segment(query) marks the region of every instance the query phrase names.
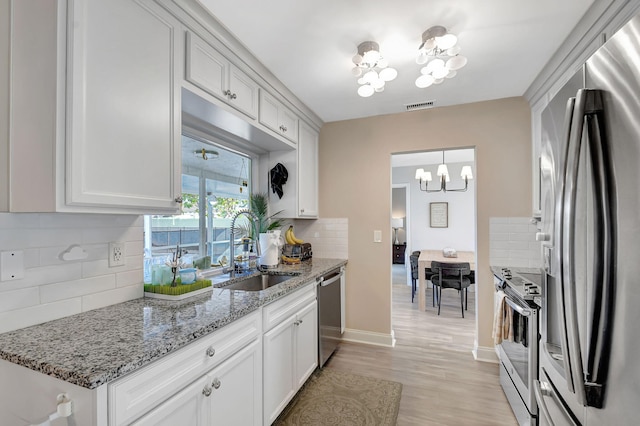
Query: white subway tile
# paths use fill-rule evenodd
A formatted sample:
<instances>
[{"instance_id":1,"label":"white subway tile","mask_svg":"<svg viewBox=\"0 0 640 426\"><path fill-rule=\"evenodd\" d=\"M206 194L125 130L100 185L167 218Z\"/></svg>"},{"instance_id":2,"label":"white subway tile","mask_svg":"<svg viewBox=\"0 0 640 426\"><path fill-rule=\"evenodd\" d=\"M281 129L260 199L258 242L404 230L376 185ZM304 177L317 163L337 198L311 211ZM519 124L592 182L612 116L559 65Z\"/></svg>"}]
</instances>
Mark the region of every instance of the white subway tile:
<instances>
[{"instance_id":1,"label":"white subway tile","mask_svg":"<svg viewBox=\"0 0 640 426\"><path fill-rule=\"evenodd\" d=\"M514 241L535 241L535 235L533 235L529 233L510 233L509 236L509 240Z\"/></svg>"},{"instance_id":2,"label":"white subway tile","mask_svg":"<svg viewBox=\"0 0 640 426\"><path fill-rule=\"evenodd\" d=\"M40 287L41 301L45 303L82 296L115 288L115 275L106 275L102 276L96 277L45 285Z\"/></svg>"},{"instance_id":3,"label":"white subway tile","mask_svg":"<svg viewBox=\"0 0 640 426\"><path fill-rule=\"evenodd\" d=\"M37 287L32 287L30 288L2 292L2 296L0 298L0 312L15 310L39 304L39 291Z\"/></svg>"},{"instance_id":4,"label":"white subway tile","mask_svg":"<svg viewBox=\"0 0 640 426\"><path fill-rule=\"evenodd\" d=\"M508 227L510 233L527 233L529 232L529 228L527 224L509 224Z\"/></svg>"},{"instance_id":5,"label":"white subway tile","mask_svg":"<svg viewBox=\"0 0 640 426\"><path fill-rule=\"evenodd\" d=\"M110 242L117 241L121 242L132 241L139 241L143 240L143 232L142 228L107 227L109 228L99 228L85 229L83 232L83 243L86 244Z\"/></svg>"},{"instance_id":6,"label":"white subway tile","mask_svg":"<svg viewBox=\"0 0 640 426\"><path fill-rule=\"evenodd\" d=\"M510 217L509 219L508 217L508 222L512 224L530 224L531 218L527 217Z\"/></svg>"},{"instance_id":7,"label":"white subway tile","mask_svg":"<svg viewBox=\"0 0 640 426\"><path fill-rule=\"evenodd\" d=\"M82 310L83 312L132 300L143 297L143 285L135 285L133 286L128 286L91 294L82 297Z\"/></svg>"},{"instance_id":8,"label":"white subway tile","mask_svg":"<svg viewBox=\"0 0 640 426\"><path fill-rule=\"evenodd\" d=\"M490 241L490 249L508 249L509 247L510 242L506 241L501 241L497 240L499 241Z\"/></svg>"},{"instance_id":9,"label":"white subway tile","mask_svg":"<svg viewBox=\"0 0 640 426\"><path fill-rule=\"evenodd\" d=\"M7 312L0 313L0 333L11 331L37 324L76 314L81 312L81 298L75 298L52 303L42 304L30 307Z\"/></svg>"},{"instance_id":10,"label":"white subway tile","mask_svg":"<svg viewBox=\"0 0 640 426\"><path fill-rule=\"evenodd\" d=\"M36 248L30 249L23 249L24 257L24 265L25 269L28 268L33 268L39 266L41 266L39 258L40 256L40 250Z\"/></svg>"},{"instance_id":11,"label":"white subway tile","mask_svg":"<svg viewBox=\"0 0 640 426\"><path fill-rule=\"evenodd\" d=\"M144 254L144 242L143 240L139 240L137 241L127 241L125 244L125 253L127 256L142 255Z\"/></svg>"},{"instance_id":12,"label":"white subway tile","mask_svg":"<svg viewBox=\"0 0 640 426\"><path fill-rule=\"evenodd\" d=\"M511 241L507 242L508 249L513 250L528 250L529 248L529 243L526 241Z\"/></svg>"},{"instance_id":13,"label":"white subway tile","mask_svg":"<svg viewBox=\"0 0 640 426\"><path fill-rule=\"evenodd\" d=\"M64 264L62 265L45 266L36 268L25 269L24 281L25 285L31 286L35 286L78 279L81 278L81 264Z\"/></svg>"},{"instance_id":14,"label":"white subway tile","mask_svg":"<svg viewBox=\"0 0 640 426\"><path fill-rule=\"evenodd\" d=\"M144 279L143 274L143 269L142 268L134 270L118 273L116 275L116 287L123 287L132 285L136 284L143 288L143 283Z\"/></svg>"},{"instance_id":15,"label":"white subway tile","mask_svg":"<svg viewBox=\"0 0 640 426\"><path fill-rule=\"evenodd\" d=\"M504 250L490 249L490 257L503 258L508 258L509 256L509 252L508 250Z\"/></svg>"}]
</instances>

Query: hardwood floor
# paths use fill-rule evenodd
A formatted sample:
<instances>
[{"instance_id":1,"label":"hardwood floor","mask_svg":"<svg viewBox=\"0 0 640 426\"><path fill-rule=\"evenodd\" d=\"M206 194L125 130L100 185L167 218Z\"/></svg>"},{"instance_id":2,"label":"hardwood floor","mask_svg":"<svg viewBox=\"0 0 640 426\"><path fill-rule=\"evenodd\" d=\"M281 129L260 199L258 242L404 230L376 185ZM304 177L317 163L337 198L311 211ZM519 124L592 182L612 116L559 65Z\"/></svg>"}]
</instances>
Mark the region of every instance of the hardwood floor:
<instances>
[{"instance_id":1,"label":"hardwood floor","mask_svg":"<svg viewBox=\"0 0 640 426\"><path fill-rule=\"evenodd\" d=\"M411 304L411 287L403 283L404 278L400 269L394 265L393 304L393 327L397 342L395 348L381 347L343 342L325 367L367 376L396 381L404 384L397 425L518 425L499 383L498 365L475 361L472 354L475 332L474 292L469 292L469 309L465 313L465 319L461 318L459 296L455 290L443 291L441 315L437 317L437 308L432 308L431 290L427 290L427 311L421 313L417 307L417 298Z\"/></svg>"}]
</instances>

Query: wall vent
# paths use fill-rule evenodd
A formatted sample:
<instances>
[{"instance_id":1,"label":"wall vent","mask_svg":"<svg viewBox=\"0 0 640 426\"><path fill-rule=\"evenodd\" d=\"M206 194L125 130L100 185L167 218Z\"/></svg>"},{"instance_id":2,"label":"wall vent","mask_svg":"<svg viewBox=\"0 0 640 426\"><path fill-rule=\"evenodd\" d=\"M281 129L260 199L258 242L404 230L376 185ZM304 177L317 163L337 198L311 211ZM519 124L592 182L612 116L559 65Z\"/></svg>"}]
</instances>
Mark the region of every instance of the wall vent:
<instances>
[{"instance_id":1,"label":"wall vent","mask_svg":"<svg viewBox=\"0 0 640 426\"><path fill-rule=\"evenodd\" d=\"M405 104L406 110L406 111L410 111L426 109L433 108L435 105L435 100L429 100L431 101L420 102L422 103L409 104Z\"/></svg>"}]
</instances>

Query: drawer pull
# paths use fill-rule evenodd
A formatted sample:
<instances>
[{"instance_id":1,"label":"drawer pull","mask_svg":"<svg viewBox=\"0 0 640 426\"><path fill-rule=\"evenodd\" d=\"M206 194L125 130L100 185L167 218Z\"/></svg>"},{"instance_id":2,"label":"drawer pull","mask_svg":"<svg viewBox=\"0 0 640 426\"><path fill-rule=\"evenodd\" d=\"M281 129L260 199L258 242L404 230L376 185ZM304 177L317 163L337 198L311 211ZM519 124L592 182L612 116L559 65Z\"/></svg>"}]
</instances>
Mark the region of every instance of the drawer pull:
<instances>
[{"instance_id":1,"label":"drawer pull","mask_svg":"<svg viewBox=\"0 0 640 426\"><path fill-rule=\"evenodd\" d=\"M221 383L219 379L218 378L214 378L212 385L214 389L219 389L221 385Z\"/></svg>"},{"instance_id":2,"label":"drawer pull","mask_svg":"<svg viewBox=\"0 0 640 426\"><path fill-rule=\"evenodd\" d=\"M202 392L202 393L205 397L209 397L210 396L212 392L212 388L208 386L205 386Z\"/></svg>"},{"instance_id":3,"label":"drawer pull","mask_svg":"<svg viewBox=\"0 0 640 426\"><path fill-rule=\"evenodd\" d=\"M212 347L208 347L206 351L207 356L212 357L215 355L215 349Z\"/></svg>"}]
</instances>

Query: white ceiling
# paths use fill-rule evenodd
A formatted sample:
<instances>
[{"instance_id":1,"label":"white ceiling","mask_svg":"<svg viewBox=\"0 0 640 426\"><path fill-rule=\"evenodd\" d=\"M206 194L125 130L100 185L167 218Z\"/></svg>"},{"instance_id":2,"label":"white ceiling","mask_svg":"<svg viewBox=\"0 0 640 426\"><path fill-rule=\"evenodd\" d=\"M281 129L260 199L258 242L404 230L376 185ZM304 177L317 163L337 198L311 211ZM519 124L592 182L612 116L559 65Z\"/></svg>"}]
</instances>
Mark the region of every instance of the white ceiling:
<instances>
[{"instance_id":1,"label":"white ceiling","mask_svg":"<svg viewBox=\"0 0 640 426\"><path fill-rule=\"evenodd\" d=\"M220 21L286 86L325 122L405 111L405 105L434 100L437 107L522 95L549 59L593 2L593 0L401 0L397 1L367 0L199 0ZM468 63L455 78L425 89L418 89L414 83L421 67L414 62L423 31L435 25L442 25L458 36L462 54L468 58ZM398 77L387 84L385 91L364 99L355 93L358 86L351 71L358 44L369 40L378 42L383 55L398 72Z\"/></svg>"}]
</instances>

